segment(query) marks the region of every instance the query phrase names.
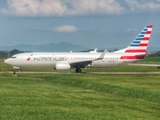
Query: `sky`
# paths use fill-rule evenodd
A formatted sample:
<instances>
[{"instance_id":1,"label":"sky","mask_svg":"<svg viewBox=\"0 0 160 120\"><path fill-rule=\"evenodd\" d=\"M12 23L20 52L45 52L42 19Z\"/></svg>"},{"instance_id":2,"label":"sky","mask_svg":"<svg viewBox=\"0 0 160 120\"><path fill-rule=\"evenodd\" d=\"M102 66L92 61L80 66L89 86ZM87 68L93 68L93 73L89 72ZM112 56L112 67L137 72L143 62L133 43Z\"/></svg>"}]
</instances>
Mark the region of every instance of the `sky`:
<instances>
[{"instance_id":1,"label":"sky","mask_svg":"<svg viewBox=\"0 0 160 120\"><path fill-rule=\"evenodd\" d=\"M119 48L123 47L128 46L144 27L151 24L153 25L153 32L151 36L150 47L160 47L160 0L0 0L0 46L8 46L20 44L25 44L34 45L56 43L64 42L68 42L77 45L82 45L89 48Z\"/></svg>"}]
</instances>

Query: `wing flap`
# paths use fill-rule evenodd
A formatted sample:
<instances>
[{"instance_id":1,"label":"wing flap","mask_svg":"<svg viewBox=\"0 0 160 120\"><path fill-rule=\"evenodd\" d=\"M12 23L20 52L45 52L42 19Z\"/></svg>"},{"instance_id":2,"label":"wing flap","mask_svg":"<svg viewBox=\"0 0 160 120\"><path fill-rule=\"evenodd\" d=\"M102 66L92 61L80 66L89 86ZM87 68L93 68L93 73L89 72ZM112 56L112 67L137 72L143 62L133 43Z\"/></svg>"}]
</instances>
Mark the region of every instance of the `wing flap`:
<instances>
[{"instance_id":1,"label":"wing flap","mask_svg":"<svg viewBox=\"0 0 160 120\"><path fill-rule=\"evenodd\" d=\"M72 62L68 63L70 64L72 68L84 68L90 66L94 65L93 64L92 65L93 61L101 60L104 59L105 53L106 55L106 50L104 50L104 51L100 56L100 57L94 60L87 60L79 61Z\"/></svg>"}]
</instances>

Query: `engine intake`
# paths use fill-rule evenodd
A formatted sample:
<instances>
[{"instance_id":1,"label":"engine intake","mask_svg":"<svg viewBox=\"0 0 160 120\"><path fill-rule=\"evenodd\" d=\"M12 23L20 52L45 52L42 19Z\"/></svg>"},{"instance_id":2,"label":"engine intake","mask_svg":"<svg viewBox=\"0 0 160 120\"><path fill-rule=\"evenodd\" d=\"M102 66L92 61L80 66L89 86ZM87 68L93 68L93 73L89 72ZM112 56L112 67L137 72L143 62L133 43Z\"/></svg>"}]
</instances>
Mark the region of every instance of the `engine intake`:
<instances>
[{"instance_id":1,"label":"engine intake","mask_svg":"<svg viewBox=\"0 0 160 120\"><path fill-rule=\"evenodd\" d=\"M57 63L55 66L55 70L69 70L71 67L69 63Z\"/></svg>"}]
</instances>

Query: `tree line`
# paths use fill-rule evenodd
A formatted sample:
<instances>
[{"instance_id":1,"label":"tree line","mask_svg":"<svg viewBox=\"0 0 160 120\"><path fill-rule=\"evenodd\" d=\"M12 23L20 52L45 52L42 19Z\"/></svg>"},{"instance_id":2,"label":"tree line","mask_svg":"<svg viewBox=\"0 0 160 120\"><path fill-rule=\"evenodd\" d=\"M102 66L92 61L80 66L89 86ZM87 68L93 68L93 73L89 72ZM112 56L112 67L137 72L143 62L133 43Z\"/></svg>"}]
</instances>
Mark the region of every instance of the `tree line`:
<instances>
[{"instance_id":1,"label":"tree line","mask_svg":"<svg viewBox=\"0 0 160 120\"><path fill-rule=\"evenodd\" d=\"M1 59L5 59L10 57L15 54L22 53L24 52L22 51L20 51L16 49L15 49L8 51L9 50L4 51L0 51L0 57Z\"/></svg>"}]
</instances>

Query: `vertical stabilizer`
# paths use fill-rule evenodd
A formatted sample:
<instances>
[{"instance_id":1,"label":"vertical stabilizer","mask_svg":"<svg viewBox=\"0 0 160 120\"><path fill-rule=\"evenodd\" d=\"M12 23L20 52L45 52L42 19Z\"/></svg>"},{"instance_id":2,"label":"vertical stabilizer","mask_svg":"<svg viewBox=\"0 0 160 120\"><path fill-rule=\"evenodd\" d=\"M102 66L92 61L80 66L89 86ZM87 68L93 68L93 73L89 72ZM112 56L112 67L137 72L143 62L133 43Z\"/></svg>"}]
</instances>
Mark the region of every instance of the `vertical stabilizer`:
<instances>
[{"instance_id":1,"label":"vertical stabilizer","mask_svg":"<svg viewBox=\"0 0 160 120\"><path fill-rule=\"evenodd\" d=\"M144 27L144 28L139 34L133 41L126 49L123 49L123 57L122 55L120 59L122 59L126 61L135 61L142 60L144 59L146 55L147 49L149 42L153 26L152 25L148 25Z\"/></svg>"},{"instance_id":2,"label":"vertical stabilizer","mask_svg":"<svg viewBox=\"0 0 160 120\"><path fill-rule=\"evenodd\" d=\"M130 45L130 46L127 47L125 51L125 53L136 54L145 54L146 53L150 38L153 26L151 25L149 25L145 27L133 41Z\"/></svg>"}]
</instances>

